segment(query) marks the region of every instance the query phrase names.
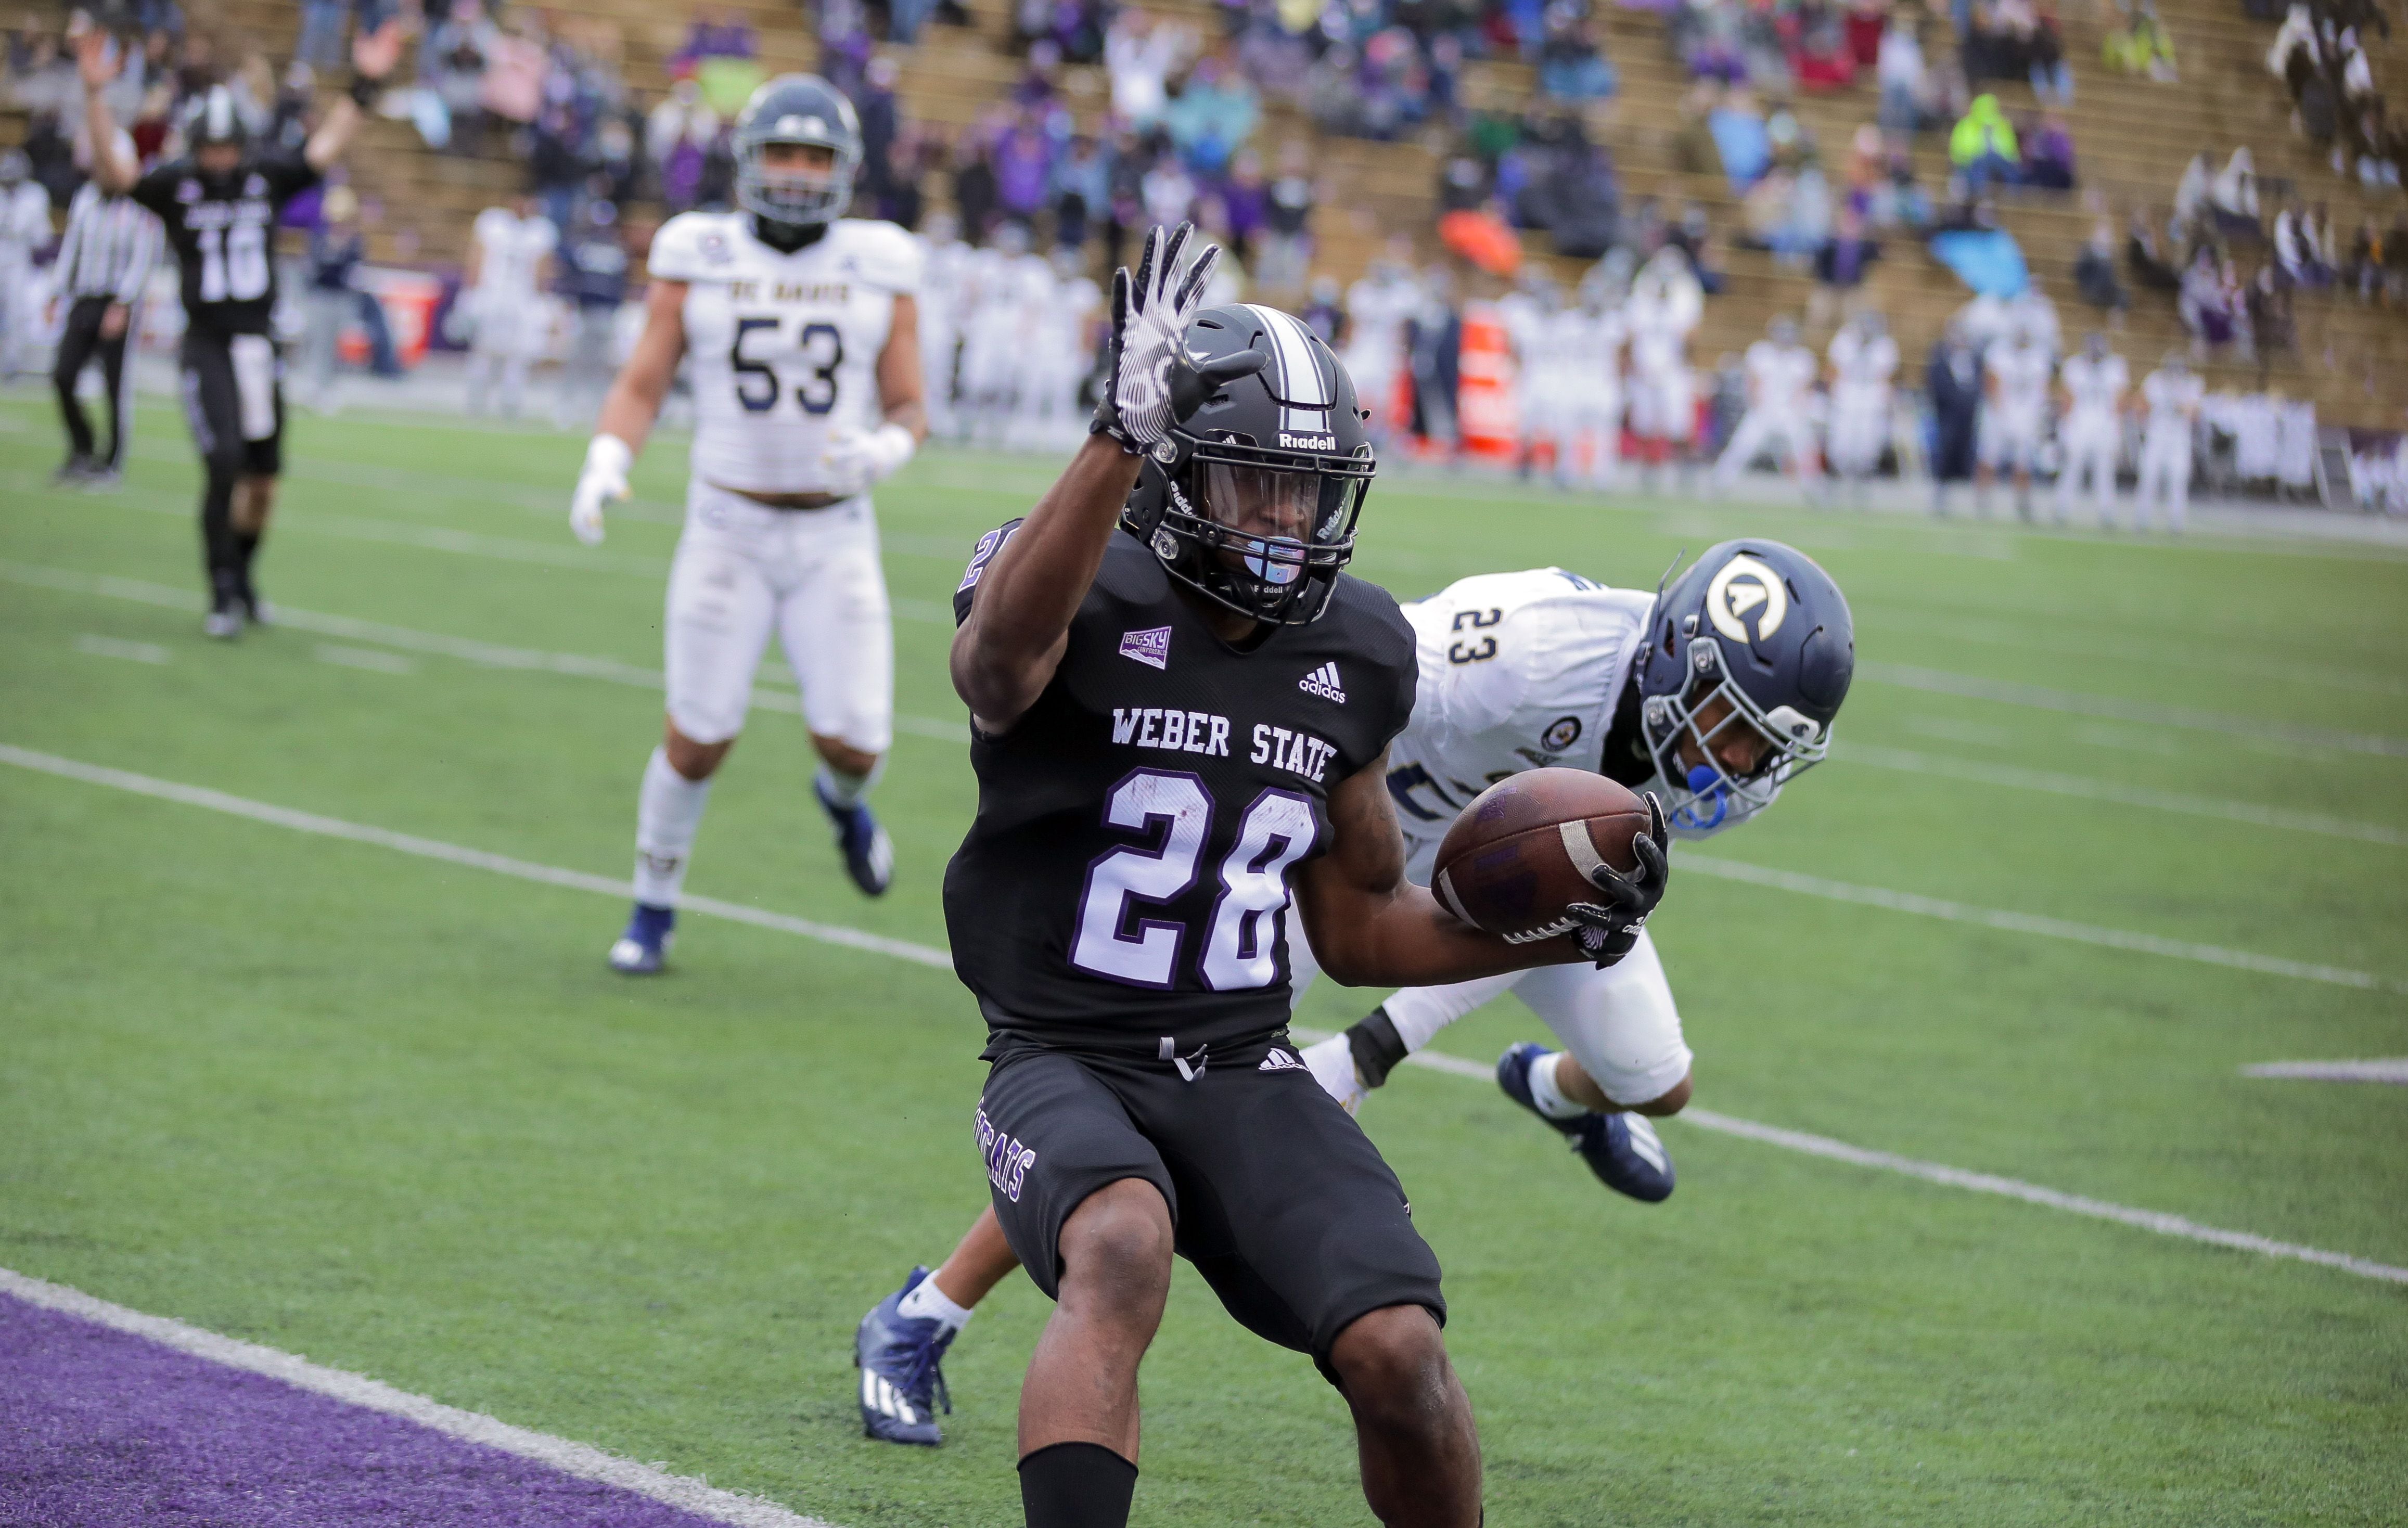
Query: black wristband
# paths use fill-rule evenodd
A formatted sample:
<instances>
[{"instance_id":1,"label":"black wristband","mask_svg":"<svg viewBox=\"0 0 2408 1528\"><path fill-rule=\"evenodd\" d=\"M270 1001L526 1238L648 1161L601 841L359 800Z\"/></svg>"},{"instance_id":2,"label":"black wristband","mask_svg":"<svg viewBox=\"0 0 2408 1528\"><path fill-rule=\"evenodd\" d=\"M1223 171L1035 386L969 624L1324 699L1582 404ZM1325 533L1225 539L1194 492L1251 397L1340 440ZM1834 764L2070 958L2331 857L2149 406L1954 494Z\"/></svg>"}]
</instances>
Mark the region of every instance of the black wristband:
<instances>
[{"instance_id":1,"label":"black wristband","mask_svg":"<svg viewBox=\"0 0 2408 1528\"><path fill-rule=\"evenodd\" d=\"M355 75L349 87L349 94L351 101L363 110L370 109L381 92L382 81Z\"/></svg>"},{"instance_id":2,"label":"black wristband","mask_svg":"<svg viewBox=\"0 0 2408 1528\"><path fill-rule=\"evenodd\" d=\"M1344 1032L1353 1062L1367 1089L1383 1087L1390 1071L1410 1053L1383 1006Z\"/></svg>"}]
</instances>

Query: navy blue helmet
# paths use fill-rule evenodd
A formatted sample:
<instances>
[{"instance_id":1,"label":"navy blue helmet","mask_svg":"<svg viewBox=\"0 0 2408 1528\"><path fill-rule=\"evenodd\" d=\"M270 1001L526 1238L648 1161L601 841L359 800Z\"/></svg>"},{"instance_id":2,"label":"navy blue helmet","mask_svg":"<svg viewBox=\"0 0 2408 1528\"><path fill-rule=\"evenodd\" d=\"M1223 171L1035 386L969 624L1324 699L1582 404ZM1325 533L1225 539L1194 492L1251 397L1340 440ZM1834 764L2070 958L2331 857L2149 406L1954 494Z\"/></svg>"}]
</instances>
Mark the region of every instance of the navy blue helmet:
<instances>
[{"instance_id":1,"label":"navy blue helmet","mask_svg":"<svg viewBox=\"0 0 2408 1528\"><path fill-rule=\"evenodd\" d=\"M1847 693L1854 668L1853 621L1846 600L1829 576L1807 556L1779 542L1747 539L1716 544L1662 593L1651 614L1647 648L1639 671L1641 727L1664 790L1670 826L1683 835L1700 836L1745 820L1770 804L1785 783L1827 756L1832 723ZM1759 752L1753 765L1733 768L1731 759Z\"/></svg>"},{"instance_id":2,"label":"navy blue helmet","mask_svg":"<svg viewBox=\"0 0 2408 1528\"><path fill-rule=\"evenodd\" d=\"M818 76L796 73L770 79L754 91L734 124L731 147L736 168L736 199L740 207L767 221L795 226L821 225L840 217L851 202L854 177L863 157L863 142L854 107L839 91ZM763 150L772 144L798 144L827 148L834 154L834 165L824 173L768 168L764 163Z\"/></svg>"},{"instance_id":3,"label":"navy blue helmet","mask_svg":"<svg viewBox=\"0 0 2408 1528\"><path fill-rule=\"evenodd\" d=\"M1253 349L1268 358L1258 369L1226 382L1176 418L1169 434L1153 448L1123 511L1122 525L1149 545L1170 575L1223 605L1263 621L1302 625L1323 614L1354 549L1354 526L1377 466L1349 374L1326 343L1299 319L1260 305L1239 304L1208 308L1192 319L1182 342L1196 366Z\"/></svg>"}]
</instances>

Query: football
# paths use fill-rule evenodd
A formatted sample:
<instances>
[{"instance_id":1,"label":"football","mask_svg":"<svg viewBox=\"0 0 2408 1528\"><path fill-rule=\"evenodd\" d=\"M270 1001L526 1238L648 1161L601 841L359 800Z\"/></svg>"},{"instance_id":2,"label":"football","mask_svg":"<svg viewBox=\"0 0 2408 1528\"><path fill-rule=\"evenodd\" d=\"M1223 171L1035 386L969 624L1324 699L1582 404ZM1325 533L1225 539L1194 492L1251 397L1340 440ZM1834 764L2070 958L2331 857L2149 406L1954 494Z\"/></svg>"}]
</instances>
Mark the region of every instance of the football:
<instances>
[{"instance_id":1,"label":"football","mask_svg":"<svg viewBox=\"0 0 2408 1528\"><path fill-rule=\"evenodd\" d=\"M1562 911L1570 903L1598 900L1588 874L1599 862L1626 874L1637 867L1632 840L1650 828L1650 813L1641 798L1624 786L1596 774L1567 768L1541 768L1514 775L1489 788L1469 805L1443 836L1431 886L1442 905L1468 922L1516 943L1557 936L1574 926Z\"/></svg>"}]
</instances>

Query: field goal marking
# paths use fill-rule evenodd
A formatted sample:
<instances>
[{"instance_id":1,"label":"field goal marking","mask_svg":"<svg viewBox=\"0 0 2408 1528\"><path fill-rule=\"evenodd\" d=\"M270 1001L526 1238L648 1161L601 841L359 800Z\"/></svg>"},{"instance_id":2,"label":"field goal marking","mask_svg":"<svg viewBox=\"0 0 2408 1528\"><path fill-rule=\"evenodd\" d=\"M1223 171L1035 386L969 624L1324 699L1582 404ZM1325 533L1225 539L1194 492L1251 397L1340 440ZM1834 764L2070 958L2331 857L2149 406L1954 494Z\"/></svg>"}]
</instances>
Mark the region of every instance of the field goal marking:
<instances>
[{"instance_id":1,"label":"field goal marking","mask_svg":"<svg viewBox=\"0 0 2408 1528\"><path fill-rule=\"evenodd\" d=\"M174 1319L143 1313L64 1286L0 1267L0 1292L225 1366L260 1375L354 1407L393 1416L452 1437L541 1464L575 1478L616 1487L736 1528L833 1528L824 1520L799 1515L775 1503L710 1486L706 1481L618 1457L595 1447L501 1421L494 1417L449 1406L355 1373L313 1363L302 1356L224 1335Z\"/></svg>"},{"instance_id":2,"label":"field goal marking","mask_svg":"<svg viewBox=\"0 0 2408 1528\"><path fill-rule=\"evenodd\" d=\"M1894 1172L1944 1186L1997 1195L2200 1243L2325 1266L2383 1281L2408 1286L2408 1268L2200 1223L2179 1216L2130 1207L2016 1180L1859 1147L1827 1137L1693 1108L1676 1117L1701 1128L1835 1161ZM242 798L220 792L0 744L0 764L208 809L301 832L386 848L417 856L545 884L622 897L632 895L629 882L538 864ZM947 971L954 965L949 952L936 948L711 898L688 895L681 903L683 908ZM1493 1068L1469 1059L1425 1050L1408 1058L1410 1064L1484 1081L1493 1078ZM1326 1037L1299 1028L1299 1036Z\"/></svg>"}]
</instances>

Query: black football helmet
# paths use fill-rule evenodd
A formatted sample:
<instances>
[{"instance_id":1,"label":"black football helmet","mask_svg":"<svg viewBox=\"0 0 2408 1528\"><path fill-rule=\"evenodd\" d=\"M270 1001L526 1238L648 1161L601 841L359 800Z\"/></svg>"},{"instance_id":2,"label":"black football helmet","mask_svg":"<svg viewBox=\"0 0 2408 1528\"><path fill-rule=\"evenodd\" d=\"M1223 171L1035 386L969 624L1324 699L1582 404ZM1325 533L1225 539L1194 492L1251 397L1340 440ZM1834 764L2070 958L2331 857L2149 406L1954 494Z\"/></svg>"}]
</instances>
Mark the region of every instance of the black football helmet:
<instances>
[{"instance_id":1,"label":"black football helmet","mask_svg":"<svg viewBox=\"0 0 2408 1528\"><path fill-rule=\"evenodd\" d=\"M1658 775L1670 825L1677 835L1699 837L1741 821L1768 807L1784 784L1827 757L1832 723L1850 686L1854 664L1853 619L1845 598L1826 572L1802 553L1779 542L1749 539L1718 543L1659 595L1650 617L1647 647L1639 669L1641 729ZM1732 771L1716 753L1735 736L1734 729L1750 729L1768 744L1758 764L1743 772Z\"/></svg>"},{"instance_id":2,"label":"black football helmet","mask_svg":"<svg viewBox=\"0 0 2408 1528\"><path fill-rule=\"evenodd\" d=\"M1239 613L1277 624L1305 624L1323 615L1354 549L1354 527L1377 463L1350 376L1326 344L1301 320L1253 303L1210 307L1192 319L1182 342L1195 366L1253 349L1268 357L1259 369L1226 382L1172 422L1170 433L1151 450L1122 514L1122 526L1149 545L1172 577Z\"/></svg>"},{"instance_id":3,"label":"black football helmet","mask_svg":"<svg viewBox=\"0 0 2408 1528\"><path fill-rule=\"evenodd\" d=\"M854 107L839 91L818 76L797 73L770 79L755 90L736 121L730 143L736 169L736 200L740 207L767 221L801 228L827 223L841 216L851 202L855 174L863 158L863 141ZM762 150L772 143L821 146L832 150L836 161L828 172L771 171L763 162Z\"/></svg>"}]
</instances>

